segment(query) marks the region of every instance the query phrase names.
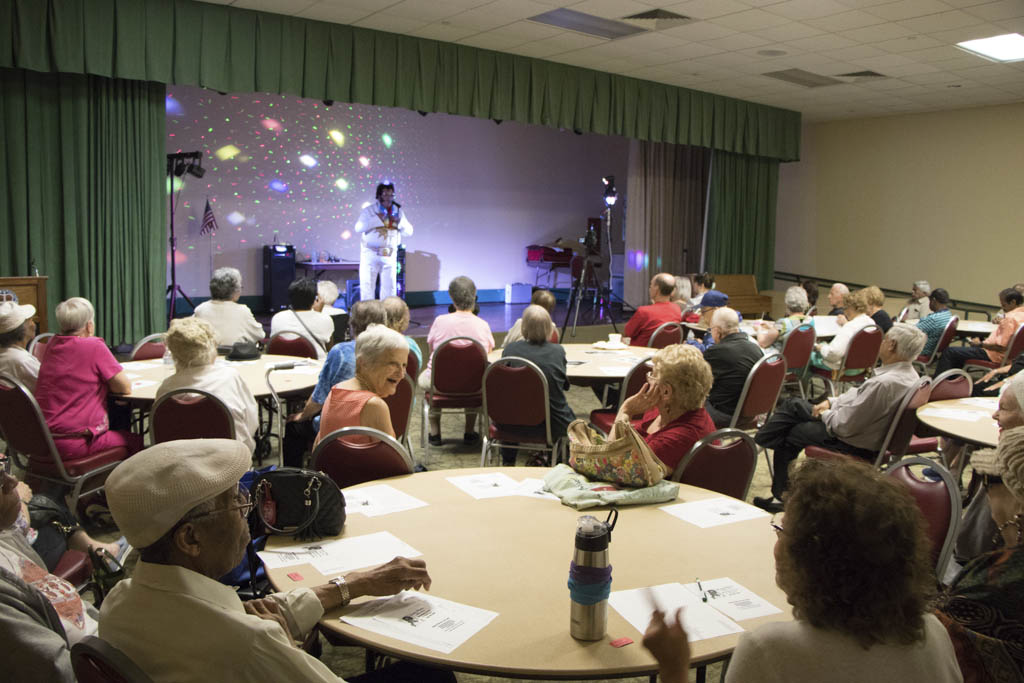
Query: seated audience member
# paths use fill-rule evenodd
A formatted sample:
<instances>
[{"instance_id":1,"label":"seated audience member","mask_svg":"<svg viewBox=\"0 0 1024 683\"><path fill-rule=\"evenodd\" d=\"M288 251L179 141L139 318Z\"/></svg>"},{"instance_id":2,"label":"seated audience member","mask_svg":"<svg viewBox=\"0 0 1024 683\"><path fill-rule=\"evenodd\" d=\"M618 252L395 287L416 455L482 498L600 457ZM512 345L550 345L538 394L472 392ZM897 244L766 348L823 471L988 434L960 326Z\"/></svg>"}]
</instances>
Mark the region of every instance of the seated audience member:
<instances>
[{"instance_id":1,"label":"seated audience member","mask_svg":"<svg viewBox=\"0 0 1024 683\"><path fill-rule=\"evenodd\" d=\"M762 348L777 352L781 352L786 338L791 331L804 324L814 325L814 319L806 315L809 305L805 289L800 286L792 286L786 290L784 299L788 315L770 324L758 326L757 341ZM800 372L802 368L789 368L790 372Z\"/></svg>"},{"instance_id":2,"label":"seated audience member","mask_svg":"<svg viewBox=\"0 0 1024 683\"><path fill-rule=\"evenodd\" d=\"M680 323L682 318L681 312L678 306L670 301L675 288L675 281L673 276L667 273L659 273L652 278L649 289L652 304L640 306L626 324L624 330L624 335L630 338L630 346L647 346L655 330L661 325L668 322Z\"/></svg>"},{"instance_id":3,"label":"seated audience member","mask_svg":"<svg viewBox=\"0 0 1024 683\"><path fill-rule=\"evenodd\" d=\"M334 323L329 316L321 312L322 302L317 292L316 282L310 278L300 278L291 283L288 290L290 306L288 310L280 311L272 317L270 337L285 332L299 335L311 341L316 348L319 360L325 358L327 348L334 333Z\"/></svg>"},{"instance_id":4,"label":"seated audience member","mask_svg":"<svg viewBox=\"0 0 1024 683\"><path fill-rule=\"evenodd\" d=\"M931 354L938 344L947 325L953 314L949 309L950 298L946 290L942 288L937 288L928 294L929 309L931 313L920 317L915 325L927 335L927 342L921 354L926 355Z\"/></svg>"},{"instance_id":5,"label":"seated audience member","mask_svg":"<svg viewBox=\"0 0 1024 683\"><path fill-rule=\"evenodd\" d=\"M715 430L715 425L705 409L705 403L713 381L711 367L697 349L687 344L677 344L658 350L652 358L652 369L647 376L647 381L638 393L626 399L620 407L616 420L628 420L639 414L644 416L632 423L658 457L668 468L670 474L697 441Z\"/></svg>"},{"instance_id":6,"label":"seated audience member","mask_svg":"<svg viewBox=\"0 0 1024 683\"><path fill-rule=\"evenodd\" d=\"M828 299L828 303L831 308L828 315L833 316L843 315L845 310L845 297L851 293L849 289L844 283L834 283L829 291Z\"/></svg>"},{"instance_id":7,"label":"seated audience member","mask_svg":"<svg viewBox=\"0 0 1024 683\"><path fill-rule=\"evenodd\" d=\"M867 313L884 334L892 326L893 322L890 315L883 308L885 301L885 295L879 287L873 285L863 289L868 308Z\"/></svg>"},{"instance_id":8,"label":"seated audience member","mask_svg":"<svg viewBox=\"0 0 1024 683\"><path fill-rule=\"evenodd\" d=\"M815 281L805 280L798 283L805 291L807 295L808 305L808 312L811 308L815 308L819 295L819 289L818 285Z\"/></svg>"},{"instance_id":9,"label":"seated audience member","mask_svg":"<svg viewBox=\"0 0 1024 683\"><path fill-rule=\"evenodd\" d=\"M811 364L815 367L831 370L838 370L842 364L850 343L857 332L876 323L867 313L868 308L865 291L861 290L857 292L846 294L844 298L844 311L848 322L842 326L831 341L817 343L811 357Z\"/></svg>"},{"instance_id":10,"label":"seated audience member","mask_svg":"<svg viewBox=\"0 0 1024 683\"><path fill-rule=\"evenodd\" d=\"M61 332L50 339L37 381L36 398L62 459L66 461L78 460L108 449L125 447L131 455L143 447L142 435L111 429L107 410L107 393L126 394L131 392L132 383L101 338L95 337L94 309L89 301L80 297L74 297L59 304L56 309L56 319Z\"/></svg>"},{"instance_id":11,"label":"seated audience member","mask_svg":"<svg viewBox=\"0 0 1024 683\"><path fill-rule=\"evenodd\" d=\"M312 444L319 429L320 412L332 387L355 376L355 347L357 338L372 324L386 325L387 316L383 303L378 300L363 300L355 303L351 308L349 327L353 340L334 345L328 353L312 395L307 399L302 411L288 416L283 447L284 464L288 466L301 466L305 453Z\"/></svg>"},{"instance_id":12,"label":"seated audience member","mask_svg":"<svg viewBox=\"0 0 1024 683\"><path fill-rule=\"evenodd\" d=\"M567 434L567 427L575 419L575 415L569 406L564 392L570 388L567 376L566 357L564 347L550 341L551 332L553 325L548 311L541 305L533 304L526 308L521 319L521 330L523 338L505 346L502 353L503 358L512 356L526 359L534 363L544 374L547 380L550 411L550 431L552 440L556 442ZM514 465L516 456L515 448L502 449L503 465Z\"/></svg>"},{"instance_id":13,"label":"seated audience member","mask_svg":"<svg viewBox=\"0 0 1024 683\"><path fill-rule=\"evenodd\" d=\"M1024 322L1024 295L1011 287L1000 292L1000 302L1004 315L993 332L983 341L978 338L971 338L968 346L950 346L944 351L935 371L936 376L951 368L963 368L966 361L972 359L987 360L1002 366L1007 346L1014 333Z\"/></svg>"},{"instance_id":14,"label":"seated audience member","mask_svg":"<svg viewBox=\"0 0 1024 683\"><path fill-rule=\"evenodd\" d=\"M720 428L728 426L737 407L742 390L750 371L756 362L764 356L760 348L745 332L739 330L739 315L731 308L724 307L716 310L712 318L710 331L715 343L704 352L704 358L710 366L714 380L705 406L716 427Z\"/></svg>"},{"instance_id":15,"label":"seated audience member","mask_svg":"<svg viewBox=\"0 0 1024 683\"><path fill-rule=\"evenodd\" d=\"M543 289L537 289L531 296L531 305L538 305L545 309L549 315L549 319L553 312L556 304L556 300L554 296L549 290ZM506 347L510 344L525 339L521 329L523 320L520 316L506 334L502 346ZM559 338L558 331L553 322L549 334L548 339L557 343Z\"/></svg>"},{"instance_id":16,"label":"seated audience member","mask_svg":"<svg viewBox=\"0 0 1024 683\"><path fill-rule=\"evenodd\" d=\"M164 379L156 391L156 400L172 391L180 389L196 389L208 392L223 402L233 420L236 439L242 443L252 452L256 446L254 437L259 425L258 406L251 390L234 367L217 365L217 336L212 324L197 318L173 319L164 339L175 365L175 373Z\"/></svg>"},{"instance_id":17,"label":"seated audience member","mask_svg":"<svg viewBox=\"0 0 1024 683\"><path fill-rule=\"evenodd\" d=\"M436 317L430 329L427 340L431 355L443 342L456 337L468 337L480 343L488 354L495 346L491 330L487 322L472 313L476 302L476 287L473 281L465 276L458 276L449 283L448 291L456 311ZM480 436L475 432L476 410L467 410L465 416L465 427L463 444L468 446L478 443ZM442 441L440 430L440 414L429 416L429 440L431 445L441 445ZM419 388L429 391L431 385L432 357L418 379Z\"/></svg>"},{"instance_id":18,"label":"seated audience member","mask_svg":"<svg viewBox=\"0 0 1024 683\"><path fill-rule=\"evenodd\" d=\"M810 460L795 472L783 519L773 521L778 539L775 546L776 582L792 605L794 620L766 624L741 635L726 672L726 683L777 683L799 681L854 683L871 680L958 683L963 682L951 640L939 619L927 611L934 589L929 540L924 531L925 523L914 500L897 480L855 462ZM687 670L677 668L688 655L682 628L670 629L657 617L643 640L659 661L665 683L686 682Z\"/></svg>"},{"instance_id":19,"label":"seated audience member","mask_svg":"<svg viewBox=\"0 0 1024 683\"><path fill-rule=\"evenodd\" d=\"M147 449L115 468L106 481L107 498L114 521L141 555L132 577L117 584L102 603L99 636L117 648L155 681L339 681L329 668L296 645L328 611L363 595L390 595L405 589L429 588L431 580L423 560L398 558L378 568L347 573L340 585L325 583L242 603L234 589L217 581L242 561L250 537L246 517L253 504L238 481L251 465L251 454L242 444L232 440L200 439L162 443Z\"/></svg>"},{"instance_id":20,"label":"seated audience member","mask_svg":"<svg viewBox=\"0 0 1024 683\"><path fill-rule=\"evenodd\" d=\"M715 283L714 276L710 273L704 272L693 275L691 279L693 295L690 300L690 310L698 310L702 304L703 295L707 292L714 289Z\"/></svg>"},{"instance_id":21,"label":"seated audience member","mask_svg":"<svg viewBox=\"0 0 1024 683\"><path fill-rule=\"evenodd\" d=\"M353 377L337 384L330 391L323 406L317 442L333 431L346 427L361 426L376 429L391 436L395 436L388 405L383 399L393 395L405 376L409 350L405 338L397 332L383 325L372 325L357 338L355 348L355 373Z\"/></svg>"},{"instance_id":22,"label":"seated audience member","mask_svg":"<svg viewBox=\"0 0 1024 683\"><path fill-rule=\"evenodd\" d=\"M929 315L931 311L929 297L932 291L931 287L928 281L922 280L913 282L911 296L906 303L907 312L906 317L907 320L919 320L923 319Z\"/></svg>"},{"instance_id":23,"label":"seated audience member","mask_svg":"<svg viewBox=\"0 0 1024 683\"><path fill-rule=\"evenodd\" d=\"M876 368L872 376L860 386L814 405L802 399L792 399L781 405L754 438L760 446L773 449L774 468L771 496L766 498L754 497L754 504L771 512L782 510L782 498L788 486L789 466L806 446L819 446L874 462L887 432L892 418L905 394L920 378L911 363L920 353L926 340L925 334L910 324L896 323L884 337L880 349L881 367Z\"/></svg>"},{"instance_id":24,"label":"seated audience member","mask_svg":"<svg viewBox=\"0 0 1024 683\"><path fill-rule=\"evenodd\" d=\"M984 495L988 500L991 518L997 529L996 538L997 548L975 558L964 567L938 601L936 614L945 625L952 639L964 680L982 683L1024 679L1024 651L1021 647L1021 634L1024 630L1024 487L1024 426L1002 432L997 449L977 451L972 454L971 462L975 475L981 475L984 490L975 495Z\"/></svg>"},{"instance_id":25,"label":"seated audience member","mask_svg":"<svg viewBox=\"0 0 1024 683\"><path fill-rule=\"evenodd\" d=\"M422 351L418 343L411 337L405 334L410 324L410 314L408 306L405 301L396 296L389 296L382 301L387 317L387 326L403 335L411 352L415 355L421 368L423 364Z\"/></svg>"},{"instance_id":26,"label":"seated audience member","mask_svg":"<svg viewBox=\"0 0 1024 683\"><path fill-rule=\"evenodd\" d=\"M346 312L344 309L333 306L339 297L339 291L337 286L333 281L327 280L321 280L317 282L317 290L322 306L320 312L332 317Z\"/></svg>"},{"instance_id":27,"label":"seated audience member","mask_svg":"<svg viewBox=\"0 0 1024 683\"><path fill-rule=\"evenodd\" d=\"M230 346L237 342L258 342L265 338L264 328L254 317L248 306L238 303L242 286L241 274L236 268L223 267L215 270L209 284L211 299L198 305L195 309L194 316L207 322L215 329L218 346Z\"/></svg>"},{"instance_id":28,"label":"seated audience member","mask_svg":"<svg viewBox=\"0 0 1024 683\"><path fill-rule=\"evenodd\" d=\"M1024 354L1019 354L1012 364L1003 366L989 371L973 385L972 396L988 396L997 395L1003 386L1007 383L1024 368Z\"/></svg>"},{"instance_id":29,"label":"seated audience member","mask_svg":"<svg viewBox=\"0 0 1024 683\"><path fill-rule=\"evenodd\" d=\"M688 276L675 276L675 288L670 300L680 308L681 313L685 315L691 306L692 284Z\"/></svg>"},{"instance_id":30,"label":"seated audience member","mask_svg":"<svg viewBox=\"0 0 1024 683\"><path fill-rule=\"evenodd\" d=\"M702 302L698 309L700 314L696 323L708 329L701 335L696 331L691 331L686 343L694 346L703 353L716 342L710 329L713 316L716 311L728 305L729 296L717 290L709 290L702 295ZM738 316L738 320L743 319Z\"/></svg>"},{"instance_id":31,"label":"seated audience member","mask_svg":"<svg viewBox=\"0 0 1024 683\"><path fill-rule=\"evenodd\" d=\"M10 301L0 303L0 373L9 375L23 384L34 394L40 366L39 360L32 354L27 351L27 346L35 336L36 326L32 318L35 314L35 307L31 305L19 305Z\"/></svg>"}]
</instances>

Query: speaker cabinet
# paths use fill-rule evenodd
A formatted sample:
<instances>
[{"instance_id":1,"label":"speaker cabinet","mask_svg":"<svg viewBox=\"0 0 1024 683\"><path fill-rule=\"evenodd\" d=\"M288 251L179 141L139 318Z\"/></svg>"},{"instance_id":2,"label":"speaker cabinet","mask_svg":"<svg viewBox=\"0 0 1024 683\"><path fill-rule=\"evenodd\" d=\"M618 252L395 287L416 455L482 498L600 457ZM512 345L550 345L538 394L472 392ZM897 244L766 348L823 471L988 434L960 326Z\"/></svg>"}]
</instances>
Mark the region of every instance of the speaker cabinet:
<instances>
[{"instance_id":1,"label":"speaker cabinet","mask_svg":"<svg viewBox=\"0 0 1024 683\"><path fill-rule=\"evenodd\" d=\"M288 292L288 287L295 278L296 271L294 246L289 244L263 245L263 286L264 306L268 312L273 313L289 308Z\"/></svg>"}]
</instances>

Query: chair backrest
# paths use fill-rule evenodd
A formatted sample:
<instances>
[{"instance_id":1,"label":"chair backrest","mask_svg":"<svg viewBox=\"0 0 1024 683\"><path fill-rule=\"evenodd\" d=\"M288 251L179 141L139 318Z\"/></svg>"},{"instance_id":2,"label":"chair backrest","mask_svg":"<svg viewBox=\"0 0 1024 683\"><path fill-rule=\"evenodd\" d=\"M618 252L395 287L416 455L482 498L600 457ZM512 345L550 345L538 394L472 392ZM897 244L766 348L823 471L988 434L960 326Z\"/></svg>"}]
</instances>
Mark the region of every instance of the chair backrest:
<instances>
[{"instance_id":1,"label":"chair backrest","mask_svg":"<svg viewBox=\"0 0 1024 683\"><path fill-rule=\"evenodd\" d=\"M882 340L884 335L880 328L874 325L870 325L854 333L840 367L835 376L842 379L845 370L869 370L875 367L878 358Z\"/></svg>"},{"instance_id":2,"label":"chair backrest","mask_svg":"<svg viewBox=\"0 0 1024 683\"><path fill-rule=\"evenodd\" d=\"M547 443L551 443L550 432L550 406L547 378L537 365L524 358L509 356L491 363L484 373L482 384L484 412L493 423L505 426L533 426L546 425Z\"/></svg>"},{"instance_id":3,"label":"chair backrest","mask_svg":"<svg viewBox=\"0 0 1024 683\"><path fill-rule=\"evenodd\" d=\"M897 317L896 322L904 322L907 318L909 311L909 306L905 306L900 312Z\"/></svg>"},{"instance_id":4,"label":"chair backrest","mask_svg":"<svg viewBox=\"0 0 1024 683\"><path fill-rule=\"evenodd\" d=\"M892 460L898 460L905 454L918 423L916 410L928 402L931 388L931 379L927 377L922 377L906 391L897 409L892 416L890 425L875 462L875 467L880 468Z\"/></svg>"},{"instance_id":5,"label":"chair backrest","mask_svg":"<svg viewBox=\"0 0 1024 683\"><path fill-rule=\"evenodd\" d=\"M157 399L153 406L150 417L151 436L153 444L182 439L215 438L232 439L236 438L234 421L228 409L220 399L209 392L193 388L183 388L171 391Z\"/></svg>"},{"instance_id":6,"label":"chair backrest","mask_svg":"<svg viewBox=\"0 0 1024 683\"><path fill-rule=\"evenodd\" d=\"M152 679L122 652L105 641L95 636L85 636L71 648L70 656L73 671L79 683L152 683Z\"/></svg>"},{"instance_id":7,"label":"chair backrest","mask_svg":"<svg viewBox=\"0 0 1024 683\"><path fill-rule=\"evenodd\" d=\"M727 428L716 431L700 439L682 459L671 476L671 480L715 491L742 500L746 498L757 465L757 447L751 437L740 429Z\"/></svg>"},{"instance_id":8,"label":"chair backrest","mask_svg":"<svg viewBox=\"0 0 1024 683\"><path fill-rule=\"evenodd\" d=\"M166 350L166 345L164 342L164 333L155 333L145 337L135 344L131 352L129 360L133 361L138 360L145 360L158 358L162 358Z\"/></svg>"},{"instance_id":9,"label":"chair backrest","mask_svg":"<svg viewBox=\"0 0 1024 683\"><path fill-rule=\"evenodd\" d=\"M312 469L324 472L341 488L373 480L413 473L414 464L410 455L398 441L381 431L365 427L346 427L329 433L315 447L312 454Z\"/></svg>"},{"instance_id":10,"label":"chair backrest","mask_svg":"<svg viewBox=\"0 0 1024 683\"><path fill-rule=\"evenodd\" d=\"M649 365L652 355L638 360L633 367L628 371L623 380L619 396L619 407L628 398L639 392L645 383L647 375L651 369Z\"/></svg>"},{"instance_id":11,"label":"chair backrest","mask_svg":"<svg viewBox=\"0 0 1024 683\"><path fill-rule=\"evenodd\" d=\"M804 323L789 332L784 341L781 353L785 359L788 370L792 370L805 367L809 363L816 337L814 326L808 323Z\"/></svg>"},{"instance_id":12,"label":"chair backrest","mask_svg":"<svg viewBox=\"0 0 1024 683\"><path fill-rule=\"evenodd\" d=\"M971 377L966 371L959 369L951 369L933 378L929 402L935 401L957 399L970 397L973 389L973 381Z\"/></svg>"},{"instance_id":13,"label":"chair backrest","mask_svg":"<svg viewBox=\"0 0 1024 683\"><path fill-rule=\"evenodd\" d=\"M383 399L389 408L390 416L396 439L401 440L408 430L412 412L412 408L415 396L415 385L408 374L398 384L395 393Z\"/></svg>"},{"instance_id":14,"label":"chair backrest","mask_svg":"<svg viewBox=\"0 0 1024 683\"><path fill-rule=\"evenodd\" d=\"M318 359L317 344L303 335L292 332L280 332L269 339L266 351L269 354Z\"/></svg>"},{"instance_id":15,"label":"chair backrest","mask_svg":"<svg viewBox=\"0 0 1024 683\"><path fill-rule=\"evenodd\" d=\"M786 358L780 353L774 353L758 360L749 372L729 426L742 428L750 424L753 419L762 414L769 415L774 409L787 372Z\"/></svg>"},{"instance_id":16,"label":"chair backrest","mask_svg":"<svg viewBox=\"0 0 1024 683\"><path fill-rule=\"evenodd\" d=\"M420 361L414 352L410 348L407 361L407 367L406 371L408 376L412 378L415 384L418 378L420 370Z\"/></svg>"},{"instance_id":17,"label":"chair backrest","mask_svg":"<svg viewBox=\"0 0 1024 683\"><path fill-rule=\"evenodd\" d=\"M958 316L951 316L946 325L937 343L930 354L926 356L922 355L918 357L918 361L925 365L929 365L945 351L955 337L958 325Z\"/></svg>"},{"instance_id":18,"label":"chair backrest","mask_svg":"<svg viewBox=\"0 0 1024 683\"><path fill-rule=\"evenodd\" d=\"M1007 345L1007 350L1001 365L1011 364L1020 353L1024 352L1024 324L1021 324L1011 337Z\"/></svg>"},{"instance_id":19,"label":"chair backrest","mask_svg":"<svg viewBox=\"0 0 1024 683\"><path fill-rule=\"evenodd\" d=\"M682 343L685 336L684 329L680 323L672 322L666 322L657 327L649 340L648 347L660 349L672 345Z\"/></svg>"},{"instance_id":20,"label":"chair backrest","mask_svg":"<svg viewBox=\"0 0 1024 683\"><path fill-rule=\"evenodd\" d=\"M813 305L807 310L806 315L810 317L817 315L817 309L816 305Z\"/></svg>"},{"instance_id":21,"label":"chair backrest","mask_svg":"<svg viewBox=\"0 0 1024 683\"><path fill-rule=\"evenodd\" d=\"M468 337L455 337L441 343L433 352L431 364L431 392L452 396L475 396L481 394L483 375L488 363L486 350L479 342Z\"/></svg>"},{"instance_id":22,"label":"chair backrest","mask_svg":"<svg viewBox=\"0 0 1024 683\"><path fill-rule=\"evenodd\" d=\"M33 354L37 359L41 361L47 349L47 344L54 335L54 333L43 333L34 337L30 342L27 348L27 351Z\"/></svg>"},{"instance_id":23,"label":"chair backrest","mask_svg":"<svg viewBox=\"0 0 1024 683\"><path fill-rule=\"evenodd\" d=\"M954 543L960 524L962 501L959 488L955 478L945 467L934 461L925 458L914 457L903 459L888 469L887 473L906 487L914 498L926 521L926 532L931 544L937 579L942 580L949 560L952 554ZM910 468L916 465L927 467L940 475L940 481L934 481L918 477Z\"/></svg>"},{"instance_id":24,"label":"chair backrest","mask_svg":"<svg viewBox=\"0 0 1024 683\"><path fill-rule=\"evenodd\" d=\"M62 461L58 454L50 432L37 401L29 389L16 379L8 375L0 373L0 431L8 449L14 452L47 465L54 464L63 477L67 478Z\"/></svg>"}]
</instances>

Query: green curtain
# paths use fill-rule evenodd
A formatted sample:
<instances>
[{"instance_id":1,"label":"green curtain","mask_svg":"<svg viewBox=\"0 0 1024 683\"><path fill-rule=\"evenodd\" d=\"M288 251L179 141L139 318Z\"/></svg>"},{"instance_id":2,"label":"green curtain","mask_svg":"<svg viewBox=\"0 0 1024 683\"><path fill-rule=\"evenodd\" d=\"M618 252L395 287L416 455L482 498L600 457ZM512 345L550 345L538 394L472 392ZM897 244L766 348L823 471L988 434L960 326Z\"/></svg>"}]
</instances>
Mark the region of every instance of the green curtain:
<instances>
[{"instance_id":1,"label":"green curtain","mask_svg":"<svg viewBox=\"0 0 1024 683\"><path fill-rule=\"evenodd\" d=\"M759 289L771 289L773 284L775 227L779 160L746 156L722 152L714 152L711 165L711 180L707 237L706 268L716 274L755 273Z\"/></svg>"},{"instance_id":2,"label":"green curtain","mask_svg":"<svg viewBox=\"0 0 1024 683\"><path fill-rule=\"evenodd\" d=\"M68 72L182 85L197 85L220 91L289 93L306 97L523 122L654 141L691 145L788 161L799 159L800 113L682 88L535 59L448 43L189 0L0 0L0 67L18 67L44 72Z\"/></svg>"},{"instance_id":3,"label":"green curtain","mask_svg":"<svg viewBox=\"0 0 1024 683\"><path fill-rule=\"evenodd\" d=\"M76 74L36 73L18 69L0 69L0 240L0 276L28 275L32 261L47 281L49 320L54 321L54 307L63 297L86 296L97 309L97 333L112 345L136 340L146 334L164 329L164 179L165 93L163 84L110 79Z\"/></svg>"}]
</instances>

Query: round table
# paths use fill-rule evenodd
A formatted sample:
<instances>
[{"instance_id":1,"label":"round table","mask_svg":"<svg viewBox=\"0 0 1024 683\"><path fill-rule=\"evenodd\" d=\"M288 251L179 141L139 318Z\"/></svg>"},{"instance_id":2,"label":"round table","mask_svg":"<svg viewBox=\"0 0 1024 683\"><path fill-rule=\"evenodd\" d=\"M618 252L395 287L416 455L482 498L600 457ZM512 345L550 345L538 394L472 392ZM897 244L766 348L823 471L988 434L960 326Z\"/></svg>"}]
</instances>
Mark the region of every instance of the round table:
<instances>
[{"instance_id":1,"label":"round table","mask_svg":"<svg viewBox=\"0 0 1024 683\"><path fill-rule=\"evenodd\" d=\"M991 418L998 404L998 397L974 397L972 398L947 400L930 402L917 409L916 413L920 422L942 434L976 446L993 448L997 446L999 430L996 421Z\"/></svg>"},{"instance_id":2,"label":"round table","mask_svg":"<svg viewBox=\"0 0 1024 683\"><path fill-rule=\"evenodd\" d=\"M272 381L279 396L293 396L304 392L308 393L315 387L323 361L289 356L265 354L258 359L246 361L229 361L218 357L217 364L223 363L238 370L243 380L257 399L269 397L271 393L265 378L266 368L272 364L292 362L302 363L291 370L274 371ZM161 382L176 371L173 365L163 363L162 359L131 361L121 364L133 385L131 393L117 397L137 404L151 404L155 399L156 392Z\"/></svg>"},{"instance_id":3,"label":"round table","mask_svg":"<svg viewBox=\"0 0 1024 683\"><path fill-rule=\"evenodd\" d=\"M955 337L962 338L978 337L985 338L997 328L996 324L988 321L972 320L959 320L956 328ZM919 321L916 319L909 319L904 322L916 326Z\"/></svg>"},{"instance_id":4,"label":"round table","mask_svg":"<svg viewBox=\"0 0 1024 683\"><path fill-rule=\"evenodd\" d=\"M572 384L589 385L599 380L614 382L623 380L630 369L640 360L654 355L658 349L646 347L630 346L620 349L611 350L596 348L591 344L563 344L566 353L567 367L567 377ZM497 348L488 354L488 361L493 362L501 358L503 349Z\"/></svg>"},{"instance_id":5,"label":"round table","mask_svg":"<svg viewBox=\"0 0 1024 683\"><path fill-rule=\"evenodd\" d=\"M640 645L642 635L609 605L606 638L592 642L577 641L569 635L570 601L566 584L578 517L587 513L604 519L605 509L577 511L547 498L508 497L477 500L444 479L451 476L503 472L516 480L544 477L549 469L512 467L431 471L371 482L367 485L386 483L429 504L425 507L372 518L350 513L342 535L352 537L386 530L422 553L433 581L431 595L499 613L493 621L448 655L355 627L338 620L351 606L326 613L320 625L358 644L401 658L465 672L534 679L585 679L648 675L657 672L656 660ZM613 568L613 591L670 583L730 577L783 612L738 622L746 631L771 621L789 621L792 617L784 594L776 585L773 551L775 536L766 517L701 529L658 509L664 504L622 507L611 541L610 557ZM270 581L279 589L318 585L329 579L307 563L269 571ZM730 655L740 634L691 642L693 666L706 664ZM721 496L708 490L680 485L679 503ZM636 642L618 649L609 645L610 641L626 635ZM268 548L289 544L289 540L271 536ZM288 576L289 572L303 577L299 582ZM354 606L372 598L354 600Z\"/></svg>"}]
</instances>

